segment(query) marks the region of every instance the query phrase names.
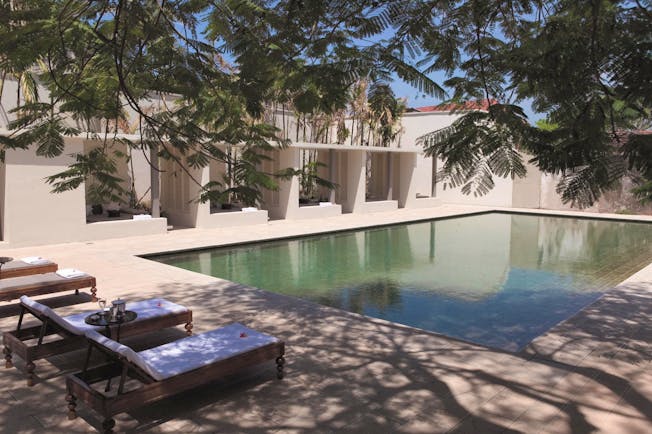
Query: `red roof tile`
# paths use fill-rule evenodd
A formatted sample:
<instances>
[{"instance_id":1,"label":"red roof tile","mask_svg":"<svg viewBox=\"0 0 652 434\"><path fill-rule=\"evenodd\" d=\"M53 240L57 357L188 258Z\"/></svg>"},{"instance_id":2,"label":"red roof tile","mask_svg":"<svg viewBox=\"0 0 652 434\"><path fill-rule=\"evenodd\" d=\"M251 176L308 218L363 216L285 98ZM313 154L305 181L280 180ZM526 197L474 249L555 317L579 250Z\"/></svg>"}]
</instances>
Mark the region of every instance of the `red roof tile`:
<instances>
[{"instance_id":1,"label":"red roof tile","mask_svg":"<svg viewBox=\"0 0 652 434\"><path fill-rule=\"evenodd\" d=\"M421 107L414 108L415 111L420 112L441 112L464 111L468 111L479 110L484 111L488 110L489 105L497 104L497 100L485 100L487 99L479 101L467 101L463 103L452 103Z\"/></svg>"}]
</instances>

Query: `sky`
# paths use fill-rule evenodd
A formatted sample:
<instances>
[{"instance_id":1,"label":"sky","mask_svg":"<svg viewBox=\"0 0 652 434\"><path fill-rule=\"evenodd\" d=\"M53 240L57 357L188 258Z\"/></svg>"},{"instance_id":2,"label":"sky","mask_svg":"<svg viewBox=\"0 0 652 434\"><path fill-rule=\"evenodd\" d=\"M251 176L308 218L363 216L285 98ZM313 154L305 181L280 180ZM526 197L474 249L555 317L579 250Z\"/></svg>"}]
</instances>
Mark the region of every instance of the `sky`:
<instances>
[{"instance_id":1,"label":"sky","mask_svg":"<svg viewBox=\"0 0 652 434\"><path fill-rule=\"evenodd\" d=\"M391 86L396 96L400 98L404 97L407 98L407 106L413 108L440 104L442 101L435 97L423 94L410 85L404 82L395 76L391 85ZM543 114L535 112L531 106L531 101L525 101L522 105L530 123L534 124L538 120L545 118ZM442 83L446 80L444 73L439 72L429 75L432 79L443 87Z\"/></svg>"}]
</instances>

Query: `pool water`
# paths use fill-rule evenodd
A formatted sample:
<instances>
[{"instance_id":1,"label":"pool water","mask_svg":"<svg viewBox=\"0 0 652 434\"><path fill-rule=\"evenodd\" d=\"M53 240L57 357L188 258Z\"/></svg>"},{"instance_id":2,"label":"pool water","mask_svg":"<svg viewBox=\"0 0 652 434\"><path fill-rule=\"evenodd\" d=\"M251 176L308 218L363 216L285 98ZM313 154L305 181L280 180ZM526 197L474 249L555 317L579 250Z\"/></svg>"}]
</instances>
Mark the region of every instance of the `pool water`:
<instances>
[{"instance_id":1,"label":"pool water","mask_svg":"<svg viewBox=\"0 0 652 434\"><path fill-rule=\"evenodd\" d=\"M158 256L150 259L270 291L313 301L318 303L439 333L492 347L518 351L536 337L597 299L607 289L619 283L652 261L652 224L641 223L500 213L478 215L317 236Z\"/></svg>"}]
</instances>

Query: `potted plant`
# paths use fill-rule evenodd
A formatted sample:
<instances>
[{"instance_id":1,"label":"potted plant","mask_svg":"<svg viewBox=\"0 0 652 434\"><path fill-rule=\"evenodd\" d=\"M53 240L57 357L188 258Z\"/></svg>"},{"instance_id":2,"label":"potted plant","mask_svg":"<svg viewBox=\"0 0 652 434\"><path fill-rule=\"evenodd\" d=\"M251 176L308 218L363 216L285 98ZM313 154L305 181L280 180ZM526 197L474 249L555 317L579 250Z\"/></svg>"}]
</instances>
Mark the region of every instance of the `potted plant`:
<instances>
[{"instance_id":1,"label":"potted plant","mask_svg":"<svg viewBox=\"0 0 652 434\"><path fill-rule=\"evenodd\" d=\"M118 202L112 201L107 206L107 216L111 218L120 217L120 205Z\"/></svg>"},{"instance_id":2,"label":"potted plant","mask_svg":"<svg viewBox=\"0 0 652 434\"><path fill-rule=\"evenodd\" d=\"M315 204L319 203L318 195L318 187L323 187L330 191L337 188L337 184L330 181L319 176L319 168L328 166L324 163L314 160L309 160L299 169L287 168L277 175L283 179L289 179L296 175L299 180L300 189L299 204L304 205Z\"/></svg>"},{"instance_id":3,"label":"potted plant","mask_svg":"<svg viewBox=\"0 0 652 434\"><path fill-rule=\"evenodd\" d=\"M120 198L115 191L98 183L91 183L87 190L87 199L91 204L91 213L94 215L102 215L106 208L109 217L116 217L120 215Z\"/></svg>"},{"instance_id":4,"label":"potted plant","mask_svg":"<svg viewBox=\"0 0 652 434\"><path fill-rule=\"evenodd\" d=\"M204 190L200 196L199 201L212 201L220 204L220 209L227 210L243 207L255 207L262 201L262 189L277 190L279 185L267 174L256 169L264 157L246 148L239 155L235 154L228 159L227 170L223 177L222 181L211 181L204 185Z\"/></svg>"}]
</instances>

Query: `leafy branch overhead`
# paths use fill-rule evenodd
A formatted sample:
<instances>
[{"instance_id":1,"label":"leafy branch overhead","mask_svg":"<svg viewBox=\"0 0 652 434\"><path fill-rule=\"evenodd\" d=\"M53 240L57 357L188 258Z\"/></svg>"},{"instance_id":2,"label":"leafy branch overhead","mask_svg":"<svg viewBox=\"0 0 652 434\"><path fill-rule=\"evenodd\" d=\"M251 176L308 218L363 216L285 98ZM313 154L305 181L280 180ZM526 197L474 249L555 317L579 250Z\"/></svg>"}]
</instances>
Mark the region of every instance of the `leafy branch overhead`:
<instances>
[{"instance_id":1,"label":"leafy branch overhead","mask_svg":"<svg viewBox=\"0 0 652 434\"><path fill-rule=\"evenodd\" d=\"M104 148L95 148L87 154L77 154L75 163L71 164L68 169L60 173L46 178L47 183L53 185L53 192L58 193L75 189L79 187L83 182L91 181L89 195L92 203L96 204L100 204L108 202L120 202L121 198L125 191L121 184L121 179L114 175L116 172L116 165L111 156L106 154Z\"/></svg>"},{"instance_id":2,"label":"leafy branch overhead","mask_svg":"<svg viewBox=\"0 0 652 434\"><path fill-rule=\"evenodd\" d=\"M559 190L565 200L588 207L624 173L634 171L645 196L650 174L636 159L650 158L649 152L629 150L620 135L628 130L627 143L641 144L640 131L649 128L652 99L650 1L490 0L328 0L93 0L0 0L0 94L8 77L18 82L12 135L0 139L0 149L24 148L36 142L39 154L53 157L63 152L64 137L84 132L101 142L107 159L119 158L113 150L117 133L138 133L138 139L123 138L131 151L170 160L193 180L192 171L215 160L230 163L224 147L235 146L263 155L267 145L284 146L289 134L277 130L265 114L278 103L302 117L337 119L338 141L369 138L365 110L356 110L356 85L370 83L369 106L376 120L373 139L386 146L400 132L395 120L402 109L386 98L390 81L400 79L426 94L458 103L475 99L490 102L485 112L462 112L455 125L424 138L428 153L444 160L441 173L450 186L462 186L465 192L484 195L492 186L496 176L523 176L525 157L545 172L560 176ZM547 130L530 126L521 108L529 103L556 128ZM347 130L340 114L350 106L358 130ZM72 170L67 187L74 188L75 180L95 173ZM203 188L216 194L235 186L212 184ZM274 180L256 177L256 191ZM430 76L441 71L447 80L437 84ZM101 158L85 149L81 159ZM101 167L87 162L91 171Z\"/></svg>"},{"instance_id":3,"label":"leafy branch overhead","mask_svg":"<svg viewBox=\"0 0 652 434\"><path fill-rule=\"evenodd\" d=\"M64 137L84 132L101 141L109 156L116 133L128 133L131 124L143 139L122 139L135 153L155 149L159 157L170 159L190 176L190 169L206 166L212 160L227 162L223 146L239 145L256 154L272 143L283 146L273 125L265 125L263 116L268 104L289 102L298 113L332 113L346 107L350 88L360 79L383 80L395 74L429 92L442 93L437 84L409 63L409 59L379 40L362 46L357 41L378 37L391 26L386 2L371 1L261 0L189 0L185 1L123 0L28 0L0 2L0 71L3 81L7 76L19 80L25 92L17 96L16 121L9 126L16 131L2 142L3 149L39 143L38 153L51 157L63 153ZM87 168L72 167L57 178L57 188L74 188L80 176L91 176L100 165L90 162L99 155L85 151L77 157ZM45 88L48 101L39 102L36 82ZM206 193L217 186L204 186ZM257 185L269 184L267 178Z\"/></svg>"},{"instance_id":4,"label":"leafy branch overhead","mask_svg":"<svg viewBox=\"0 0 652 434\"><path fill-rule=\"evenodd\" d=\"M404 2L396 14L404 30L398 37L416 46L424 53L420 64L428 71L443 70L450 78L444 83L453 90L452 102L480 100L490 103L485 114L459 112L460 118L453 126L423 137L428 153L444 160L441 174L449 186L463 186L466 191L483 195L492 187L494 176L521 176L523 164L514 150L519 150L542 171L559 176L558 190L564 201L583 207L592 205L606 191L614 187L631 168L643 187L649 180L650 153L628 152L627 143L638 144L649 134L652 103L652 83L648 75L652 68L652 48L651 5L649 1L562 1L470 1L456 3L429 1L420 3ZM516 105L531 104L536 111L545 115L550 128L529 127L521 111ZM433 12L426 18L418 18L425 8Z\"/></svg>"},{"instance_id":5,"label":"leafy branch overhead","mask_svg":"<svg viewBox=\"0 0 652 434\"><path fill-rule=\"evenodd\" d=\"M518 106L495 104L489 107L487 111L474 111L463 116L454 122L451 126L423 136L419 138L419 143L425 146L425 155L442 159L444 163L437 176L445 181L444 186L453 188L461 187L464 194L484 195L494 187L493 175L501 177L523 177L526 173L523 159L517 148L534 130L524 120L525 116Z\"/></svg>"}]
</instances>

